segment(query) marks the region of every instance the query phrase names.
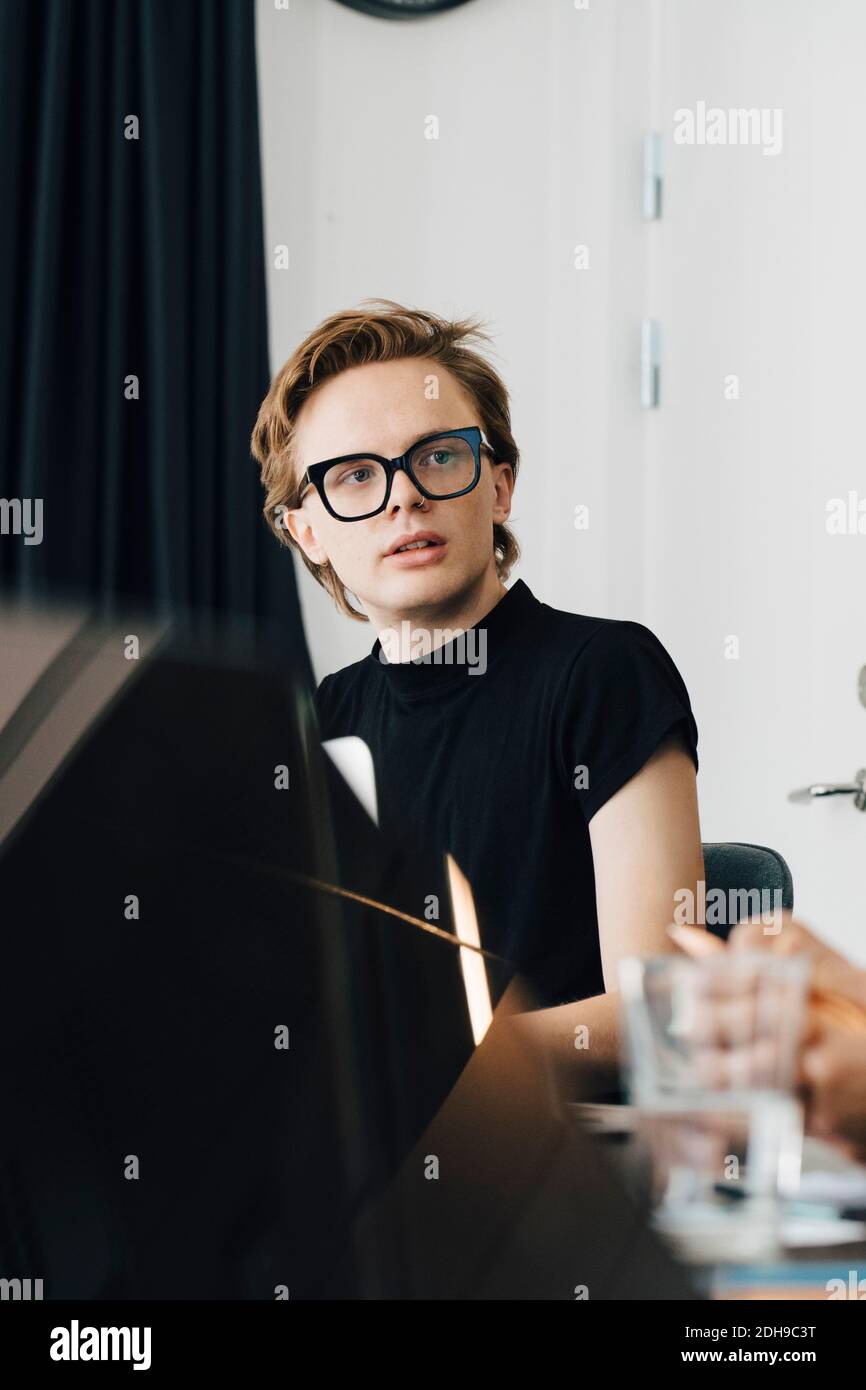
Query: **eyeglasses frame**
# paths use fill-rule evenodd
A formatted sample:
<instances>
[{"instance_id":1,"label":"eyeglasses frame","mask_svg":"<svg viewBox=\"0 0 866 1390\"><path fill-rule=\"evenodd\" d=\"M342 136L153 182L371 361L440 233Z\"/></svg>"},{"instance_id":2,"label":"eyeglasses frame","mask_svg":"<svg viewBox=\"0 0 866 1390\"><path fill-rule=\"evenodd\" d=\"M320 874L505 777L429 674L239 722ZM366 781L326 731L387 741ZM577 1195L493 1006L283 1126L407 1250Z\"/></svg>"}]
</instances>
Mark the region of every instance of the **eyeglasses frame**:
<instances>
[{"instance_id":1,"label":"eyeglasses frame","mask_svg":"<svg viewBox=\"0 0 866 1390\"><path fill-rule=\"evenodd\" d=\"M485 448L492 457L493 463L497 461L495 452L480 427L473 426L456 429L442 430L416 440L403 455L390 459L368 451L339 456L312 464L305 471L303 482L314 487L329 514L339 521L350 522L365 520L381 513L387 507L395 474L399 471L404 471L421 494L429 500L449 500L466 494L475 488L480 478L481 466L481 449ZM450 494L435 494L428 491L412 473L408 458L420 447L436 438L463 438L473 449L475 472L472 482L464 488ZM353 462L357 460L369 460L381 464L386 474L385 496L380 506L371 512L351 517L340 516L332 507L325 494L324 479L326 472L336 464ZM298 500L300 505L307 488Z\"/></svg>"}]
</instances>

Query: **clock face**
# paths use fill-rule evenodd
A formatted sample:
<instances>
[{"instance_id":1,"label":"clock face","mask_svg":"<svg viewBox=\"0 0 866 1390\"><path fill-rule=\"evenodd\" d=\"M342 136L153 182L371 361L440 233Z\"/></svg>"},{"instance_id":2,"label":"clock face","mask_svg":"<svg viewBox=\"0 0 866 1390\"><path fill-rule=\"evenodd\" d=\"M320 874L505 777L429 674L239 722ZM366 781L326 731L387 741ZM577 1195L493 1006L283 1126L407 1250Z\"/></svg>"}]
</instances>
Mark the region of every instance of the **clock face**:
<instances>
[{"instance_id":1,"label":"clock face","mask_svg":"<svg viewBox=\"0 0 866 1390\"><path fill-rule=\"evenodd\" d=\"M339 0L339 2L354 10L380 18L407 19L445 11L467 2L467 0Z\"/></svg>"}]
</instances>

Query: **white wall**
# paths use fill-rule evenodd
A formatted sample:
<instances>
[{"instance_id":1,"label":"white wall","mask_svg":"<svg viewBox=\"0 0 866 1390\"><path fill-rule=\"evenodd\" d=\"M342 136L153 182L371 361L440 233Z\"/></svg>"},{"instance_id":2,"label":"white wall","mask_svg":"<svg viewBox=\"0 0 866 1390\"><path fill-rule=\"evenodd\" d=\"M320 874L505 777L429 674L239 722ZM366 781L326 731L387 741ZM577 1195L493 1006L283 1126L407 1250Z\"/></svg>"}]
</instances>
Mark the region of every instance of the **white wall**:
<instances>
[{"instance_id":1,"label":"white wall","mask_svg":"<svg viewBox=\"0 0 866 1390\"><path fill-rule=\"evenodd\" d=\"M866 5L857 0L816 7L810 0L591 0L588 12L564 0L477 0L442 16L407 24L373 20L328 0L295 0L287 13L259 0L257 15L267 247L290 245L291 270L268 272L273 369L324 315L373 294L488 320L512 394L515 433L523 455L513 520L525 554L519 571L539 597L559 607L644 620L669 647L689 685L701 732L703 837L774 844L793 866L799 910L865 961L863 892L857 874L866 821L847 801L802 808L785 802L788 789L813 780L847 780L866 760L866 711L855 700L856 669L866 661L866 537L827 537L824 502L866 483L858 410L863 371L864 217L861 134L866 122ZM685 148L672 145L673 111L703 99L713 106L783 107L783 152L774 159L753 148ZM320 675L364 654L373 642L370 628L344 620L298 564L311 656ZM663 402L657 413L638 409L638 327L649 312L663 321ZM644 224L640 206L642 136L652 125L666 133L667 166L663 222ZM590 507L590 531L576 532L572 515L580 502ZM738 373L742 397L726 402L721 380ZM424 139L425 116L440 117L440 140ZM589 270L572 266L577 243L589 245ZM740 637L740 660L726 661L723 642Z\"/></svg>"},{"instance_id":2,"label":"white wall","mask_svg":"<svg viewBox=\"0 0 866 1390\"><path fill-rule=\"evenodd\" d=\"M668 0L661 11L659 121L671 134L674 112L703 100L714 106L782 109L781 153L767 157L756 147L668 146L667 207L654 250L652 300L665 328L665 406L652 418L644 557L647 609L669 637L687 678L700 723L703 758L700 785L704 839L747 839L776 846L793 867L798 912L866 962L866 910L860 864L866 843L866 819L847 798L803 807L786 801L790 789L817 781L847 782L866 761L866 711L857 700L857 673L866 660L866 535L828 536L826 502L855 488L866 499L863 424L866 199L861 141L866 123L866 7L858 0L819 6L805 0ZM740 399L726 400L722 386L727 373L740 377ZM739 636L740 659L725 660L724 641Z\"/></svg>"},{"instance_id":3,"label":"white wall","mask_svg":"<svg viewBox=\"0 0 866 1390\"><path fill-rule=\"evenodd\" d=\"M496 338L497 363L512 391L513 424L523 459L512 521L524 551L519 572L540 598L566 608L640 616L639 568L628 558L640 539L641 504L632 482L640 473L646 426L637 407L637 348L647 240L640 218L640 149L649 93L648 24L652 7L640 0L577 11L570 0L473 0L463 8L418 22L387 22L359 15L330 0L294 0L288 13L260 0L257 13L267 252L282 242L290 247L291 269L269 272L271 357L274 370L321 317L375 294L453 314L481 313ZM340 617L303 567L298 567L312 659L319 675L355 660L373 645L369 628ZM576 533L572 520L578 503L590 506L591 531ZM574 270L575 244L589 245L590 271ZM425 140L425 116L439 116L440 140ZM620 539L614 554L607 538L614 518Z\"/></svg>"}]
</instances>

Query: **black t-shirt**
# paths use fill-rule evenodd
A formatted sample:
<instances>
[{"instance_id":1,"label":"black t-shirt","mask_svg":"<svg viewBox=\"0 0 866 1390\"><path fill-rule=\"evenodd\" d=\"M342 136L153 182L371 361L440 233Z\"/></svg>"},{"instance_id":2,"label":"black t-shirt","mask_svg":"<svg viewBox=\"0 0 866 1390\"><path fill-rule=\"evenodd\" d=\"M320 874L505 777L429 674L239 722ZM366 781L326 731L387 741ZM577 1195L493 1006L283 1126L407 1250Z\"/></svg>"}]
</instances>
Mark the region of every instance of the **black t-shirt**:
<instances>
[{"instance_id":1,"label":"black t-shirt","mask_svg":"<svg viewBox=\"0 0 866 1390\"><path fill-rule=\"evenodd\" d=\"M555 1004L604 993L589 824L596 811L644 765L666 734L680 730L697 768L697 731L685 685L667 652L651 632L637 623L586 617L557 610L536 599L524 581L518 579L476 627L442 645L432 659L387 663L378 638L368 656L321 681L317 697L322 739L356 734L370 746L375 767L380 828L432 848L450 852L472 884L482 945L509 959L533 984L541 1004Z\"/></svg>"}]
</instances>

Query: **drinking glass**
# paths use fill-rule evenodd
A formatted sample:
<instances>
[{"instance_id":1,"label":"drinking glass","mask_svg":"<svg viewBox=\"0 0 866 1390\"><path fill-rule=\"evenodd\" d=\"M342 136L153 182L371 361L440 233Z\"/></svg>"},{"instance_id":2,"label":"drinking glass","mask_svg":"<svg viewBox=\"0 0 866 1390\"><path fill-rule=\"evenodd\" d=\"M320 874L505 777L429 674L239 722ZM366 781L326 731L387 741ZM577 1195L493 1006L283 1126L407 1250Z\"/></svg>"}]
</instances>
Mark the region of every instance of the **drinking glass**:
<instances>
[{"instance_id":1,"label":"drinking glass","mask_svg":"<svg viewBox=\"0 0 866 1390\"><path fill-rule=\"evenodd\" d=\"M802 1109L795 1090L798 1051L804 1018L809 966L805 957L776 957L759 952L723 953L699 960L684 957L630 958L620 964L628 1087L637 1115L637 1134L646 1146L651 1165L655 1225L685 1257L700 1262L762 1258L777 1253L782 1200L798 1190L802 1142Z\"/></svg>"}]
</instances>

